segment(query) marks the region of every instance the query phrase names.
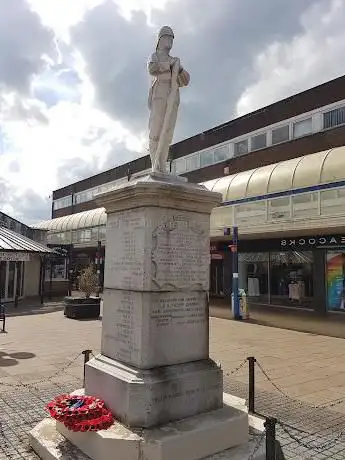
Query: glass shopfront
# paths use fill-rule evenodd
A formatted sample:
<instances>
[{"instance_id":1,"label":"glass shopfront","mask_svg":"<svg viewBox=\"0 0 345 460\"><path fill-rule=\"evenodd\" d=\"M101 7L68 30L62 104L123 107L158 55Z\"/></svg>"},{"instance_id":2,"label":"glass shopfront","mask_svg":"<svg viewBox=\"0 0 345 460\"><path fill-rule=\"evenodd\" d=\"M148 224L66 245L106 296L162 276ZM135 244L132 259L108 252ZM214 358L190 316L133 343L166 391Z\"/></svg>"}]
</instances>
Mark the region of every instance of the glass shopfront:
<instances>
[{"instance_id":1,"label":"glass shopfront","mask_svg":"<svg viewBox=\"0 0 345 460\"><path fill-rule=\"evenodd\" d=\"M248 296L249 300L259 303L269 303L269 253L241 253L238 255L239 259L239 287L245 290Z\"/></svg>"},{"instance_id":2,"label":"glass shopfront","mask_svg":"<svg viewBox=\"0 0 345 460\"><path fill-rule=\"evenodd\" d=\"M222 252L217 252L217 248L211 248L211 253L210 276L210 295L217 297L224 297L224 256Z\"/></svg>"},{"instance_id":3,"label":"glass shopfront","mask_svg":"<svg viewBox=\"0 0 345 460\"><path fill-rule=\"evenodd\" d=\"M345 312L345 235L312 235L310 236L292 237L279 239L255 240L239 240L238 246L239 274L239 287L246 291L249 303L253 305L266 305L308 309L321 314L328 312ZM214 242L211 246L211 295L230 297L232 290L232 255L229 248L231 240L224 242Z\"/></svg>"},{"instance_id":4,"label":"glass shopfront","mask_svg":"<svg viewBox=\"0 0 345 460\"><path fill-rule=\"evenodd\" d=\"M328 311L345 311L345 249L341 250L331 250L327 251L326 260L326 275L327 297L327 302L326 306Z\"/></svg>"},{"instance_id":5,"label":"glass shopfront","mask_svg":"<svg viewBox=\"0 0 345 460\"><path fill-rule=\"evenodd\" d=\"M25 262L21 261L0 261L0 301L13 301L16 296L21 297L23 296L24 281L24 272Z\"/></svg>"},{"instance_id":6,"label":"glass shopfront","mask_svg":"<svg viewBox=\"0 0 345 460\"><path fill-rule=\"evenodd\" d=\"M239 253L239 283L240 287L246 290L249 300L252 304L257 303L281 306L290 306L306 308L312 308L313 292L313 253L310 251L291 251L273 252L261 253Z\"/></svg>"}]
</instances>

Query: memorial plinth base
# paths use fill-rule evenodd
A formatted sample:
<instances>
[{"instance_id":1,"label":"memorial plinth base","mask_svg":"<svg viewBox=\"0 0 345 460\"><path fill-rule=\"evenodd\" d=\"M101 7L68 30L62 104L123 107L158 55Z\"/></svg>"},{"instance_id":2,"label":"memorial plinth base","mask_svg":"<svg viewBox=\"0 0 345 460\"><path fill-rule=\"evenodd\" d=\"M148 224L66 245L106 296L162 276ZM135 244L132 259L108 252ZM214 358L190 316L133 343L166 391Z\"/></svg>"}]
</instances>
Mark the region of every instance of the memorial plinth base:
<instances>
[{"instance_id":1,"label":"memorial plinth base","mask_svg":"<svg viewBox=\"0 0 345 460\"><path fill-rule=\"evenodd\" d=\"M145 370L126 365L102 355L98 356L87 363L86 368L85 388L86 394L91 394L102 398L110 409L122 423L132 427L148 428L189 417L204 412L211 411L221 408L223 404L223 385L221 369L211 359Z\"/></svg>"},{"instance_id":2,"label":"memorial plinth base","mask_svg":"<svg viewBox=\"0 0 345 460\"><path fill-rule=\"evenodd\" d=\"M72 458L76 460L138 460L175 460L228 459L247 460L253 448L248 442L248 413L230 406L225 403L221 409L192 417L149 430L140 430L130 429L119 423L115 423L109 430L87 433L75 433L66 429L61 423L57 423L51 419L45 419L33 429L30 435L30 443L42 460L66 460ZM253 459L263 459L263 456L254 456ZM74 449L73 457L67 456L72 454L70 449Z\"/></svg>"}]
</instances>

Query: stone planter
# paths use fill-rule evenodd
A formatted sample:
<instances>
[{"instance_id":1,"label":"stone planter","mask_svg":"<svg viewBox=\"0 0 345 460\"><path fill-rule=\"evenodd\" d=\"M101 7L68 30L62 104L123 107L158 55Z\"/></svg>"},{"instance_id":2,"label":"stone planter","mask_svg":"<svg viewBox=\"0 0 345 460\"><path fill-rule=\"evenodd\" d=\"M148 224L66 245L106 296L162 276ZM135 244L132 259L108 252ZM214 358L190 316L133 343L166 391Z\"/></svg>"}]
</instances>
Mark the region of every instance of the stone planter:
<instances>
[{"instance_id":1,"label":"stone planter","mask_svg":"<svg viewBox=\"0 0 345 460\"><path fill-rule=\"evenodd\" d=\"M74 319L98 319L100 315L100 297L92 297L88 298L82 297L65 297L64 302L64 314L67 318Z\"/></svg>"}]
</instances>

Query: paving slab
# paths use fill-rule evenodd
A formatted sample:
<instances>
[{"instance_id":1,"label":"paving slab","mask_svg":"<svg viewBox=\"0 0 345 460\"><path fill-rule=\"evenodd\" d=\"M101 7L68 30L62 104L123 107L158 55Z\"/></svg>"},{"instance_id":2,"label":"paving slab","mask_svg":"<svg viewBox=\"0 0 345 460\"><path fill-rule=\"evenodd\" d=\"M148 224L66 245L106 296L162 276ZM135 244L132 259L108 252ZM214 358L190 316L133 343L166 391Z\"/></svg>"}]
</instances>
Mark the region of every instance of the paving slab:
<instances>
[{"instance_id":1,"label":"paving slab","mask_svg":"<svg viewBox=\"0 0 345 460\"><path fill-rule=\"evenodd\" d=\"M314 443L327 442L331 444L322 450L313 448L312 459L345 459L344 437L334 440L345 427L345 370L342 350L344 343L343 339L296 332L253 324L241 323L211 317L210 324L210 348L212 357L223 366L226 391L241 397L247 397L247 365L244 360L251 355L256 357L280 392L257 370L257 410L264 415L274 415L289 425L288 433L278 427L278 435L283 444L285 458L308 458L306 444L312 439ZM76 321L65 318L61 310L55 308L52 312L39 314L10 316L7 323L7 333L0 335L0 429L6 442L0 445L0 459L36 459L33 453L28 451L27 432L46 415L43 409L46 402L58 393L71 391L81 386L83 370L82 349L92 349L95 354L100 350L101 321ZM327 409L317 409L313 406L325 403ZM299 440L302 444L293 439L291 435Z\"/></svg>"}]
</instances>

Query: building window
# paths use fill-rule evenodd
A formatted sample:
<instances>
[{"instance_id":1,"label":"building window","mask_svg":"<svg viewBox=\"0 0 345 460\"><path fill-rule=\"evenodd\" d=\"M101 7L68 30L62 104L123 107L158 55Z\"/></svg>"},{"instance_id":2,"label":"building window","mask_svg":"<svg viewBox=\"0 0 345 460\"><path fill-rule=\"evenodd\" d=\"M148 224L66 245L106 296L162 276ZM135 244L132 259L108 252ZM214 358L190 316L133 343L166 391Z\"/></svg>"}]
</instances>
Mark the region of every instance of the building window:
<instances>
[{"instance_id":1,"label":"building window","mask_svg":"<svg viewBox=\"0 0 345 460\"><path fill-rule=\"evenodd\" d=\"M251 137L251 151L256 150L264 148L267 146L267 134L265 133Z\"/></svg>"},{"instance_id":2,"label":"building window","mask_svg":"<svg viewBox=\"0 0 345 460\"><path fill-rule=\"evenodd\" d=\"M313 253L310 251L283 251L279 252L274 252L270 253L270 303L276 305L311 308L313 303Z\"/></svg>"},{"instance_id":3,"label":"building window","mask_svg":"<svg viewBox=\"0 0 345 460\"><path fill-rule=\"evenodd\" d=\"M201 167L205 167L213 164L214 162L214 157L213 150L206 150L208 151L203 151L200 155L200 161Z\"/></svg>"},{"instance_id":4,"label":"building window","mask_svg":"<svg viewBox=\"0 0 345 460\"><path fill-rule=\"evenodd\" d=\"M318 195L317 191L312 193L305 193L292 196L292 213L293 217L301 217L303 218L309 216L315 216L319 214L319 206Z\"/></svg>"},{"instance_id":5,"label":"building window","mask_svg":"<svg viewBox=\"0 0 345 460\"><path fill-rule=\"evenodd\" d=\"M240 156L248 153L248 139L246 139L235 143L234 146L234 152L235 156Z\"/></svg>"},{"instance_id":6,"label":"building window","mask_svg":"<svg viewBox=\"0 0 345 460\"><path fill-rule=\"evenodd\" d=\"M257 201L238 205L235 206L235 220L236 224L251 224L258 223L266 221L267 217L266 209L267 203L266 201Z\"/></svg>"},{"instance_id":7,"label":"building window","mask_svg":"<svg viewBox=\"0 0 345 460\"><path fill-rule=\"evenodd\" d=\"M272 199L268 201L269 205L269 210L268 214L269 220L273 220L286 219L290 218L291 215L290 210L291 210L290 203L290 198L288 197L282 197L284 198L280 198Z\"/></svg>"},{"instance_id":8,"label":"building window","mask_svg":"<svg viewBox=\"0 0 345 460\"><path fill-rule=\"evenodd\" d=\"M330 111L323 114L323 125L324 129L330 128L336 126L343 124L345 124L345 107L341 107Z\"/></svg>"},{"instance_id":9,"label":"building window","mask_svg":"<svg viewBox=\"0 0 345 460\"><path fill-rule=\"evenodd\" d=\"M297 122L293 124L293 137L295 138L311 134L312 132L312 118L308 118L308 119Z\"/></svg>"},{"instance_id":10,"label":"building window","mask_svg":"<svg viewBox=\"0 0 345 460\"><path fill-rule=\"evenodd\" d=\"M282 251L278 252L239 253L239 287L245 290L251 303L266 304L311 308L313 301L313 255L311 251Z\"/></svg>"},{"instance_id":11,"label":"building window","mask_svg":"<svg viewBox=\"0 0 345 460\"><path fill-rule=\"evenodd\" d=\"M239 288L244 289L246 292L250 302L253 304L258 303L269 304L269 252L263 253L257 252L259 253L239 253Z\"/></svg>"},{"instance_id":12,"label":"building window","mask_svg":"<svg viewBox=\"0 0 345 460\"><path fill-rule=\"evenodd\" d=\"M99 239L98 236L99 238L99 227L94 227L92 228L91 229L91 240L93 243L97 243Z\"/></svg>"},{"instance_id":13,"label":"building window","mask_svg":"<svg viewBox=\"0 0 345 460\"><path fill-rule=\"evenodd\" d=\"M272 130L272 144L276 144L290 140L289 139L289 125L285 125L285 126L280 127Z\"/></svg>"},{"instance_id":14,"label":"building window","mask_svg":"<svg viewBox=\"0 0 345 460\"><path fill-rule=\"evenodd\" d=\"M80 230L79 237L79 241L82 243L87 243L92 241L92 233L91 229L82 229L84 230Z\"/></svg>"},{"instance_id":15,"label":"building window","mask_svg":"<svg viewBox=\"0 0 345 460\"><path fill-rule=\"evenodd\" d=\"M104 225L99 227L99 237L98 235L99 240L104 241L106 237L106 226Z\"/></svg>"},{"instance_id":16,"label":"building window","mask_svg":"<svg viewBox=\"0 0 345 460\"><path fill-rule=\"evenodd\" d=\"M224 227L230 227L234 224L233 215L233 206L219 206L221 207L216 207L212 210L210 222L210 227L211 227L210 231L212 236L218 236L220 231L223 236Z\"/></svg>"},{"instance_id":17,"label":"building window","mask_svg":"<svg viewBox=\"0 0 345 460\"><path fill-rule=\"evenodd\" d=\"M61 209L72 206L72 197L71 195L66 197L58 199L53 201L53 209L56 210Z\"/></svg>"},{"instance_id":18,"label":"building window","mask_svg":"<svg viewBox=\"0 0 345 460\"><path fill-rule=\"evenodd\" d=\"M186 170L188 171L192 171L196 170L200 168L200 155L198 154L196 155L191 156L193 157L186 158Z\"/></svg>"},{"instance_id":19,"label":"building window","mask_svg":"<svg viewBox=\"0 0 345 460\"><path fill-rule=\"evenodd\" d=\"M332 215L336 216L345 213L345 198L344 189L334 189L330 190L325 190L320 192L321 211L321 215Z\"/></svg>"},{"instance_id":20,"label":"building window","mask_svg":"<svg viewBox=\"0 0 345 460\"><path fill-rule=\"evenodd\" d=\"M229 149L229 145L226 145L219 147L214 150L214 162L216 163L221 162L227 160L230 156Z\"/></svg>"},{"instance_id":21,"label":"building window","mask_svg":"<svg viewBox=\"0 0 345 460\"><path fill-rule=\"evenodd\" d=\"M176 160L175 165L175 174L182 174L186 172L186 162L184 158L183 158Z\"/></svg>"}]
</instances>

